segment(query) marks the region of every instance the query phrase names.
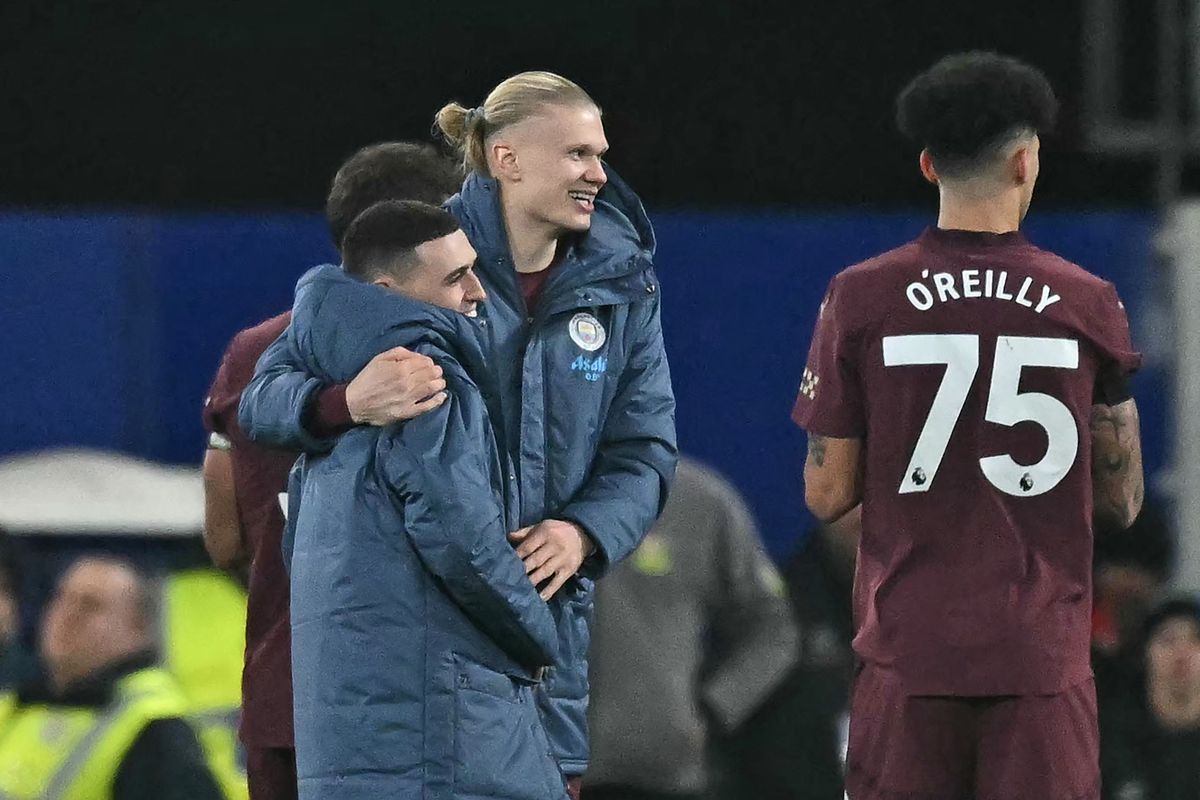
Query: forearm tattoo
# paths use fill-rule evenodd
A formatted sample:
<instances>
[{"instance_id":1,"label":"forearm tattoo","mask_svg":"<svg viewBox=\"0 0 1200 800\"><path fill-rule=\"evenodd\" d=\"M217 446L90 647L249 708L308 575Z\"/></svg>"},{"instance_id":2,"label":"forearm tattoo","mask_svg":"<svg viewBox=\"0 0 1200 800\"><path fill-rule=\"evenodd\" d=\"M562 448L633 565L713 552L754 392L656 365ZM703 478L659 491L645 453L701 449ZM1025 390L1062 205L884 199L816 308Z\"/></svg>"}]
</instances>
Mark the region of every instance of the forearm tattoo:
<instances>
[{"instance_id":1,"label":"forearm tattoo","mask_svg":"<svg viewBox=\"0 0 1200 800\"><path fill-rule=\"evenodd\" d=\"M1094 489L1095 509L1097 518L1129 524L1144 500L1144 482L1138 413L1135 402L1131 400L1114 406L1097 405L1093 407L1090 425L1093 444L1092 472Z\"/></svg>"},{"instance_id":2,"label":"forearm tattoo","mask_svg":"<svg viewBox=\"0 0 1200 800\"><path fill-rule=\"evenodd\" d=\"M810 434L808 438L808 454L817 467L823 467L825 462L827 443L826 437L814 434Z\"/></svg>"}]
</instances>

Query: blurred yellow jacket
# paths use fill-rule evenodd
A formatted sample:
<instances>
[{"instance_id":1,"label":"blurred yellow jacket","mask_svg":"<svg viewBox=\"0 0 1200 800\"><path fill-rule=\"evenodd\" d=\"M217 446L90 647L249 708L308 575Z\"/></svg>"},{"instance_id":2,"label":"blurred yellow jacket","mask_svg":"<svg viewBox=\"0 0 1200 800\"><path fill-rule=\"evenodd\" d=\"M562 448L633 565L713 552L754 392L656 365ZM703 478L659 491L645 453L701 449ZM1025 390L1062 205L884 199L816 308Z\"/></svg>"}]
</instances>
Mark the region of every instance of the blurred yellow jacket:
<instances>
[{"instance_id":1,"label":"blurred yellow jacket","mask_svg":"<svg viewBox=\"0 0 1200 800\"><path fill-rule=\"evenodd\" d=\"M188 720L193 723L212 768L228 800L248 800L244 758L237 734L241 705L241 685L244 651L247 600L245 591L227 575L214 569L200 568L173 573L166 579L163 591L163 665L176 680L186 701Z\"/></svg>"},{"instance_id":2,"label":"blurred yellow jacket","mask_svg":"<svg viewBox=\"0 0 1200 800\"><path fill-rule=\"evenodd\" d=\"M186 700L173 679L163 670L149 667L130 674L117 682L114 698L105 708L42 704L18 705L13 695L0 696L0 796L8 800L109 800L114 781L127 752L146 727L156 720L186 717Z\"/></svg>"}]
</instances>

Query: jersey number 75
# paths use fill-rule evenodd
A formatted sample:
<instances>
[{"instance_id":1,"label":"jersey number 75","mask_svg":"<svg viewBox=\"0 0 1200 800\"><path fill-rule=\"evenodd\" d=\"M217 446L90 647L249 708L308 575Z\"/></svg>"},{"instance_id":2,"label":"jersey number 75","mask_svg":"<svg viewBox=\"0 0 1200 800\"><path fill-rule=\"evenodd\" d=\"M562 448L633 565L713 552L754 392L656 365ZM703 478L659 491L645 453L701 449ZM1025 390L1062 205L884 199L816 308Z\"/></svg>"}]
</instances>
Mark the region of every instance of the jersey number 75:
<instances>
[{"instance_id":1,"label":"jersey number 75","mask_svg":"<svg viewBox=\"0 0 1200 800\"><path fill-rule=\"evenodd\" d=\"M1069 473L1078 453L1080 430L1070 410L1059 400L1045 393L1018 392L1021 370L1026 367L1079 368L1079 346L1076 340L1032 337L998 336L985 418L989 422L1010 427L1022 422L1033 422L1045 431L1048 442L1046 453L1035 465L1019 465L1008 453L978 459L985 478L998 489L1012 496L1023 497L1040 495L1053 489ZM899 488L900 494L929 492L975 379L980 359L979 335L960 334L886 336L882 341L884 362L887 367L946 364L946 370Z\"/></svg>"}]
</instances>

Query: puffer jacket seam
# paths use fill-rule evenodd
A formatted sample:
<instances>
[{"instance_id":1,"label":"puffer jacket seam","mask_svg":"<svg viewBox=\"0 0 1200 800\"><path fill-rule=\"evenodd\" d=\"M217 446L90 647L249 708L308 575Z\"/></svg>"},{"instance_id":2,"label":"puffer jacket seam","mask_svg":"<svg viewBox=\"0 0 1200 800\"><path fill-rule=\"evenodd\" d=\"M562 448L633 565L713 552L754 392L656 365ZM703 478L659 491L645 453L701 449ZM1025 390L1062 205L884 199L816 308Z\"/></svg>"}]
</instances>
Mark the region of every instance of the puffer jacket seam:
<instances>
[{"instance_id":1,"label":"puffer jacket seam","mask_svg":"<svg viewBox=\"0 0 1200 800\"><path fill-rule=\"evenodd\" d=\"M433 800L429 795L429 783L430 779L429 770L432 763L429 750L429 732L432 728L427 724L428 714L428 706L430 693L427 688L421 695L422 743L422 784L421 791L423 800ZM430 675L430 655L433 651L430 646L431 625L427 624L423 626L423 645L424 649L423 658L424 670L426 674L424 683L426 687L435 686ZM423 605L427 615L428 603L428 579L423 577L422 582L422 589ZM451 763L450 770L452 775L454 770ZM453 786L452 777L449 785Z\"/></svg>"}]
</instances>

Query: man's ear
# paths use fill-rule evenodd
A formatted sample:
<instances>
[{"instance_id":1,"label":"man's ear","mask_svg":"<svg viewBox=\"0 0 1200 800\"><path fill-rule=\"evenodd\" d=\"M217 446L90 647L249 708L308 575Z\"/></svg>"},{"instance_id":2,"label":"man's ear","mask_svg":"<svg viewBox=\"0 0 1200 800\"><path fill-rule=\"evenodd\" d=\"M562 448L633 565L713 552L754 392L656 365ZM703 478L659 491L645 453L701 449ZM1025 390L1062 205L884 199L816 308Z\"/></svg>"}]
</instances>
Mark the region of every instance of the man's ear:
<instances>
[{"instance_id":1,"label":"man's ear","mask_svg":"<svg viewBox=\"0 0 1200 800\"><path fill-rule=\"evenodd\" d=\"M497 140L488 147L488 160L494 176L512 181L521 181L521 173L518 156L511 144L503 140Z\"/></svg>"},{"instance_id":2,"label":"man's ear","mask_svg":"<svg viewBox=\"0 0 1200 800\"><path fill-rule=\"evenodd\" d=\"M923 149L920 154L919 159L919 168L924 178L930 183L936 186L940 184L940 180L932 158L927 149Z\"/></svg>"},{"instance_id":3,"label":"man's ear","mask_svg":"<svg viewBox=\"0 0 1200 800\"><path fill-rule=\"evenodd\" d=\"M1009 162L1010 173L1017 185L1023 185L1029 182L1033 174L1033 151L1031 145L1025 145L1018 148L1013 154Z\"/></svg>"}]
</instances>

